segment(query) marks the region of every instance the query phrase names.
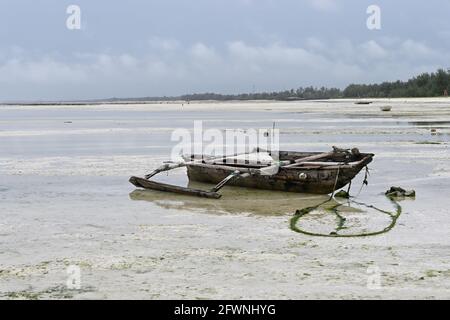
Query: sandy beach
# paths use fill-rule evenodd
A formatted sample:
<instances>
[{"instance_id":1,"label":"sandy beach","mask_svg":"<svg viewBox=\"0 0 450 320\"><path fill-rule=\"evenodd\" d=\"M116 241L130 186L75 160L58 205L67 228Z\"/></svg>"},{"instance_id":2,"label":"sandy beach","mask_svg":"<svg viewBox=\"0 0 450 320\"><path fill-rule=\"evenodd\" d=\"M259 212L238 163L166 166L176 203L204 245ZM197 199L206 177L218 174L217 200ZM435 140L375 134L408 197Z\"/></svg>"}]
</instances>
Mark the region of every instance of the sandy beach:
<instances>
[{"instance_id":1,"label":"sandy beach","mask_svg":"<svg viewBox=\"0 0 450 320\"><path fill-rule=\"evenodd\" d=\"M371 105L355 105L354 100L226 102L77 105L0 105L0 299L186 299L323 299L354 298L371 299L450 298L450 118L450 98L427 99L375 99ZM357 147L362 151L376 154L370 169L369 185L363 188L357 199L391 211L393 206L382 193L393 185L416 190L416 198L400 201L403 211L394 229L380 236L357 238L324 238L307 236L290 230L289 223L295 210L322 202L326 196L252 190L225 186L221 200L202 199L137 189L128 182L129 176L146 174L168 159L174 143L170 140L171 132L178 128L192 129L194 120L202 120L206 128L231 129L271 128L274 122L279 131L282 150L329 151L333 145L348 148ZM345 203L349 232L377 230L386 225L386 218L373 210ZM336 220L326 212L318 212L307 219L305 227L328 232L333 230ZM68 266L78 266L82 285L76 289L67 288ZM185 186L188 182L184 168L157 178ZM354 181L351 193L357 195L363 179L362 173ZM379 106L392 105L392 112L381 112Z\"/></svg>"}]
</instances>

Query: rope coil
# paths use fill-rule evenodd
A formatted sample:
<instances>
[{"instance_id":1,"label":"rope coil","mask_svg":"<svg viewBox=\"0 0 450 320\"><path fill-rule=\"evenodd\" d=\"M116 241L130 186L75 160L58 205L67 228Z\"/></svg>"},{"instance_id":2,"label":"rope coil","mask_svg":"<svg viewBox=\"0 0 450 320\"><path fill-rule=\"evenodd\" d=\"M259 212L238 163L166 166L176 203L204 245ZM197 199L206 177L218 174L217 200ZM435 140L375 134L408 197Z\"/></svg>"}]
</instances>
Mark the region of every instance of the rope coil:
<instances>
[{"instance_id":1,"label":"rope coil","mask_svg":"<svg viewBox=\"0 0 450 320\"><path fill-rule=\"evenodd\" d=\"M402 213L402 209L398 202L393 197L387 196L387 197L395 207L395 211L393 212L386 211L365 203L353 200L354 197L348 197L348 201L380 212L389 216L392 222L388 226L381 230L370 232L366 232L355 234L338 234L339 231L345 228L345 224L346 218L339 213L338 208L344 204L339 203L330 208L325 209L335 214L338 220L337 225L334 231L328 234L312 232L303 229L297 226L300 219L303 218L315 210L334 199L335 190L338 180L340 170L340 167L338 167L333 191L329 199L315 206L304 208L296 211L294 215L290 220L290 227L293 231L311 236L326 237L339 237L343 238L356 237L363 237L379 235L387 232L394 228L398 219ZM364 185L368 184L367 180L369 173L367 166L364 180L358 194L359 195ZM349 186L348 193L349 195L350 188Z\"/></svg>"}]
</instances>

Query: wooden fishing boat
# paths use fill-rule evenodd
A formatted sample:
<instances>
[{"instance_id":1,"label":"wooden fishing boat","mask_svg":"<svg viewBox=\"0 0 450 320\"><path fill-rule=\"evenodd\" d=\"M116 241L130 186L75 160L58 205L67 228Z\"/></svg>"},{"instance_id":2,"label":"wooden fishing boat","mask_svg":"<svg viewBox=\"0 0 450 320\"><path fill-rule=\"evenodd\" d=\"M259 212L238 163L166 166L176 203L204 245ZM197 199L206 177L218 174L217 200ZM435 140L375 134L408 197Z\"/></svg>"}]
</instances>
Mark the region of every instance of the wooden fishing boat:
<instances>
[{"instance_id":1,"label":"wooden fishing boat","mask_svg":"<svg viewBox=\"0 0 450 320\"><path fill-rule=\"evenodd\" d=\"M292 192L306 193L327 194L345 186L366 166L372 161L374 154L360 153L358 149L347 150L333 147L333 151L324 153L316 152L303 152L277 151L276 161L253 161L241 155L227 156L216 158L198 155L184 156L184 163L167 163L144 178L131 177L130 182L135 186L144 188L212 198L220 198L219 190L226 184L244 187ZM189 180L217 184L211 190L207 191L165 184L149 180L153 176L160 172L186 166ZM256 154L265 153L271 157L274 156L270 151L256 150Z\"/></svg>"}]
</instances>

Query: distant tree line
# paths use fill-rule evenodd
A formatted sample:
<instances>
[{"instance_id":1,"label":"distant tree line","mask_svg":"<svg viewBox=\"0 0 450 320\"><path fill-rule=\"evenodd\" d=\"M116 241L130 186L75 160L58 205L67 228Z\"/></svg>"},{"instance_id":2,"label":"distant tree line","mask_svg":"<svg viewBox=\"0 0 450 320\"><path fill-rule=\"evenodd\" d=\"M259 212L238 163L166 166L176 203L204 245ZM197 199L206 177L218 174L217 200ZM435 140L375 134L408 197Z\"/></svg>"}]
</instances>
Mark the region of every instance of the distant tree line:
<instances>
[{"instance_id":1,"label":"distant tree line","mask_svg":"<svg viewBox=\"0 0 450 320\"><path fill-rule=\"evenodd\" d=\"M354 98L358 97L365 98L409 97L433 97L447 95L450 88L450 69L446 70L440 69L433 73L423 73L407 81L385 82L378 84L372 84L368 85L360 84L352 84L346 87L342 92L342 96L346 98Z\"/></svg>"},{"instance_id":2,"label":"distant tree line","mask_svg":"<svg viewBox=\"0 0 450 320\"><path fill-rule=\"evenodd\" d=\"M351 84L343 90L338 88L310 87L280 91L236 94L227 94L207 93L189 94L173 97L151 97L127 99L110 99L110 100L147 101L167 101L182 100L186 101L197 100L216 100L220 101L239 100L303 100L322 99L345 98L383 98L406 97L433 97L447 95L450 90L450 70L440 69L433 73L423 73L413 78L406 81L384 82L380 84Z\"/></svg>"},{"instance_id":3,"label":"distant tree line","mask_svg":"<svg viewBox=\"0 0 450 320\"><path fill-rule=\"evenodd\" d=\"M233 95L226 95L210 93L198 94L184 95L178 98L185 100L287 100L310 99L328 99L338 97L342 95L341 89L335 88L330 88L320 87L322 88L308 87L304 88L300 87L301 88L282 91L250 93L246 93Z\"/></svg>"}]
</instances>

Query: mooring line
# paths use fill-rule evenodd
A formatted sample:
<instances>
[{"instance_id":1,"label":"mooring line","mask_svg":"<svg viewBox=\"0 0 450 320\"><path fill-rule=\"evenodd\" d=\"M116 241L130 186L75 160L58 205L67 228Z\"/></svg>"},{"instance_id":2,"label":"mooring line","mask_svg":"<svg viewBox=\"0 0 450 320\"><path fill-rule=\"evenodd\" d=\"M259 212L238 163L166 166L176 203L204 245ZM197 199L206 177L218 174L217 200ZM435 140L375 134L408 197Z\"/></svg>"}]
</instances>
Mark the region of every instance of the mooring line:
<instances>
[{"instance_id":1,"label":"mooring line","mask_svg":"<svg viewBox=\"0 0 450 320\"><path fill-rule=\"evenodd\" d=\"M394 213L380 209L372 205L354 200L349 196L349 192L347 192L348 197L348 201L363 206L367 207L388 215L391 219L391 223L385 228L378 231L355 234L338 234L339 231L345 228L344 226L346 219L339 213L338 208L344 204L340 203L332 207L324 210L332 212L335 214L338 220L337 228L332 232L328 234L318 233L307 231L302 229L297 226L299 220L320 207L334 199L335 191L338 180L340 170L340 167L338 167L333 191L329 199L315 206L301 209L296 211L296 212L290 221L290 227L293 231L311 236L326 237L347 237L363 237L379 235L387 232L394 228L398 219L402 212L402 208L398 202L393 197L387 196L387 197L394 205L396 209ZM368 184L367 180L369 172L367 165L364 180L357 196L359 196L363 186Z\"/></svg>"},{"instance_id":2,"label":"mooring line","mask_svg":"<svg viewBox=\"0 0 450 320\"><path fill-rule=\"evenodd\" d=\"M319 233L307 231L297 226L299 220L326 203L332 200L332 199L326 201L316 206L305 208L297 211L290 221L290 227L293 231L307 235L311 236L326 237L340 237L344 238L355 237L363 237L379 235L388 232L394 228L398 219L402 212L402 208L393 198L387 197L395 205L396 209L395 213L393 213L380 209L375 206L349 199L350 202L367 207L388 215L391 219L391 223L385 228L381 230L356 234L339 234L338 232L343 229L344 229L345 219L340 213L339 215L338 208L344 204L340 203L325 210L333 212L339 220L337 228L329 234Z\"/></svg>"}]
</instances>

